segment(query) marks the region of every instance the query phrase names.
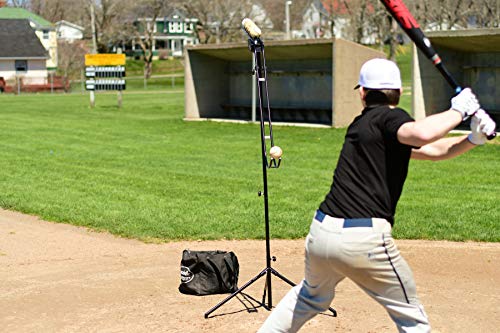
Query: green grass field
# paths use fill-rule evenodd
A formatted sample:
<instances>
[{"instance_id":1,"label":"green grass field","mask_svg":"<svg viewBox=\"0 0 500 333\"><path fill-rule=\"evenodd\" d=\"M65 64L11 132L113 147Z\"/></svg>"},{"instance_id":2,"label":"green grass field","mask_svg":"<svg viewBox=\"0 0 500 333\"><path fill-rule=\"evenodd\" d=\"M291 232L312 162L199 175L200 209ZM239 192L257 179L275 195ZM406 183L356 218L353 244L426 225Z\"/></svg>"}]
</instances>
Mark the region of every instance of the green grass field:
<instances>
[{"instance_id":1,"label":"green grass field","mask_svg":"<svg viewBox=\"0 0 500 333\"><path fill-rule=\"evenodd\" d=\"M259 126L252 124L235 124L211 122L183 122L183 94L174 92L151 93L125 92L123 99L123 109L116 108L116 94L97 94L95 109L88 108L88 95L0 95L0 205L5 208L36 215L48 220L74 224L112 232L118 235L152 241L164 241L186 239L264 239L263 199L256 194L262 187ZM436 162L411 162L410 173L396 216L395 236L399 238L500 241L499 183L500 146L497 140L452 161ZM333 170L343 141L344 129L306 128L276 126L274 130L275 142L284 149L282 168L269 170L269 193L271 232L272 238L296 238L305 236L313 213L329 188Z\"/></svg>"},{"instance_id":2,"label":"green grass field","mask_svg":"<svg viewBox=\"0 0 500 333\"><path fill-rule=\"evenodd\" d=\"M127 85L127 90L166 90L174 88L183 89L184 85L184 69L182 61L176 58L175 59L165 60L158 60L153 62L153 77L147 80L146 87L144 83L143 73L144 69L144 62L141 60L128 59L126 64L127 78L126 77ZM178 75L182 75L179 78Z\"/></svg>"},{"instance_id":3,"label":"green grass field","mask_svg":"<svg viewBox=\"0 0 500 333\"><path fill-rule=\"evenodd\" d=\"M157 60L153 61L153 75L170 74L184 73L184 66L181 59L177 58L172 59L164 60ZM128 76L143 76L144 72L144 60L137 60L128 58L126 62L126 72Z\"/></svg>"}]
</instances>

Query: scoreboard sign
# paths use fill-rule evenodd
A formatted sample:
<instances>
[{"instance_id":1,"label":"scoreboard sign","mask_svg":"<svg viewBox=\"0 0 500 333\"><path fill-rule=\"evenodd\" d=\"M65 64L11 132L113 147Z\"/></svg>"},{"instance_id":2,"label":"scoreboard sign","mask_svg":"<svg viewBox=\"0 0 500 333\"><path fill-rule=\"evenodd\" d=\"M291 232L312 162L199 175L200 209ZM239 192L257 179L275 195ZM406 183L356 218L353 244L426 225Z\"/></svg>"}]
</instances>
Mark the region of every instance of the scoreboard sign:
<instances>
[{"instance_id":1,"label":"scoreboard sign","mask_svg":"<svg viewBox=\"0 0 500 333\"><path fill-rule=\"evenodd\" d=\"M125 54L87 54L85 57L85 75L87 79L86 82L86 89L90 91L113 90L121 91L126 89L125 74Z\"/></svg>"},{"instance_id":2,"label":"scoreboard sign","mask_svg":"<svg viewBox=\"0 0 500 333\"><path fill-rule=\"evenodd\" d=\"M85 66L114 66L125 65L125 54L86 54L85 57Z\"/></svg>"}]
</instances>

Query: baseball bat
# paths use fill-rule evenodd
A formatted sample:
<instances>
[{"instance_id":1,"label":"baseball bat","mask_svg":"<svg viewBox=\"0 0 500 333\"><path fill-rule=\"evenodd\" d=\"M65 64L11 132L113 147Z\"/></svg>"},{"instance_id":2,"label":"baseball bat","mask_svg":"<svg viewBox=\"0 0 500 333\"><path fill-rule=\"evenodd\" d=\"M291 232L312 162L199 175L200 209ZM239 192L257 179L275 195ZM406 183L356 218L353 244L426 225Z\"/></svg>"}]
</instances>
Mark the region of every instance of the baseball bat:
<instances>
[{"instance_id":1,"label":"baseball bat","mask_svg":"<svg viewBox=\"0 0 500 333\"><path fill-rule=\"evenodd\" d=\"M434 50L430 41L424 34L419 25L402 0L380 0L389 12L398 23L408 36L423 53L426 57L432 61L434 65L457 94L463 89L452 76L443 63L441 58L435 50ZM495 138L496 134L495 132L487 136L489 140Z\"/></svg>"}]
</instances>

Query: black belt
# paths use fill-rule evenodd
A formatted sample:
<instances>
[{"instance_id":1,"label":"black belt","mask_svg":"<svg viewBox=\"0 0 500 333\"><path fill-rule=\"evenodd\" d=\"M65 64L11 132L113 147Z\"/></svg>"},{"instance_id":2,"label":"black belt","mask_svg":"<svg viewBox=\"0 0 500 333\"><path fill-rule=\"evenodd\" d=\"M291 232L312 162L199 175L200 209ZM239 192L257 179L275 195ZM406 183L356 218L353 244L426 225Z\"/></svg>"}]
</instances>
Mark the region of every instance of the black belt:
<instances>
[{"instance_id":1,"label":"black belt","mask_svg":"<svg viewBox=\"0 0 500 333\"><path fill-rule=\"evenodd\" d=\"M343 226L343 228L364 227L371 227L373 226L371 218L356 218L352 219L344 219ZM318 209L316 212L315 219L322 223L327 215Z\"/></svg>"}]
</instances>

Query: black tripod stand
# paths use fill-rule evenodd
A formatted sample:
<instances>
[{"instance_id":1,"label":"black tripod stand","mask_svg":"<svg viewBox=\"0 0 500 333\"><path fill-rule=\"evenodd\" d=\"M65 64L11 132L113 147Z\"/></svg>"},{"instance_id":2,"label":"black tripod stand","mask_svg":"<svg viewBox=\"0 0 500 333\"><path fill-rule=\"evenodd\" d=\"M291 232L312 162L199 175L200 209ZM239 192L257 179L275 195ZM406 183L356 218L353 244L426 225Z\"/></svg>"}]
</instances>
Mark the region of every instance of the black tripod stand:
<instances>
[{"instance_id":1,"label":"black tripod stand","mask_svg":"<svg viewBox=\"0 0 500 333\"><path fill-rule=\"evenodd\" d=\"M254 54L255 66L254 71L258 88L260 116L261 143L262 153L263 186L265 219L266 249L266 267L257 275L232 294L205 313L205 318L208 318L210 314L255 282L262 277L266 275L266 281L263 295L260 304L266 309L270 311L272 308L272 299L271 278L273 274L290 285L295 286L293 282L271 267L271 261L276 261L275 256L271 257L270 250L269 216L268 207L268 196L267 173L267 168L279 168L281 161L281 157L277 160L271 156L270 160L268 161L266 145L266 140L270 140L271 148L274 144L272 130L272 126L267 85L267 75L265 63L264 45L260 38L253 38L252 37L248 40L249 50ZM269 135L267 137L264 115L264 91L267 107L267 119L269 131ZM337 314L333 308L328 308L335 317ZM259 192L260 197L263 192ZM266 294L267 296L267 305L266 302Z\"/></svg>"}]
</instances>

